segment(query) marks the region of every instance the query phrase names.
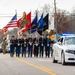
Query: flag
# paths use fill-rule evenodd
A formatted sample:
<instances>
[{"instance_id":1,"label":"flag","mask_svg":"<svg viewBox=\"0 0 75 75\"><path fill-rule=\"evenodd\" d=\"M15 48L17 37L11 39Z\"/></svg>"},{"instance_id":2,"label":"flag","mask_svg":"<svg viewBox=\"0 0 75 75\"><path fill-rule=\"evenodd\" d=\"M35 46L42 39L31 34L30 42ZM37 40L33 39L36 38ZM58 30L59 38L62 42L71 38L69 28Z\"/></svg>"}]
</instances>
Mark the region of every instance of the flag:
<instances>
[{"instance_id":1,"label":"flag","mask_svg":"<svg viewBox=\"0 0 75 75\"><path fill-rule=\"evenodd\" d=\"M36 15L31 24L31 29L36 29L37 27L37 19L38 21L37 12Z\"/></svg>"},{"instance_id":2,"label":"flag","mask_svg":"<svg viewBox=\"0 0 75 75\"><path fill-rule=\"evenodd\" d=\"M16 33L18 34L18 38L22 37L22 32L20 30Z\"/></svg>"},{"instance_id":3,"label":"flag","mask_svg":"<svg viewBox=\"0 0 75 75\"><path fill-rule=\"evenodd\" d=\"M43 15L42 13L41 17L38 22L38 26L37 30L39 30L43 28Z\"/></svg>"},{"instance_id":4,"label":"flag","mask_svg":"<svg viewBox=\"0 0 75 75\"><path fill-rule=\"evenodd\" d=\"M35 30L37 29L30 29L32 30L28 30L29 35L30 34L37 31Z\"/></svg>"},{"instance_id":5,"label":"flag","mask_svg":"<svg viewBox=\"0 0 75 75\"><path fill-rule=\"evenodd\" d=\"M44 20L43 30L44 32L47 28L48 30L49 24L48 25L49 20L49 14L48 14L44 17L43 21Z\"/></svg>"},{"instance_id":6,"label":"flag","mask_svg":"<svg viewBox=\"0 0 75 75\"><path fill-rule=\"evenodd\" d=\"M47 14L43 19L43 28L42 29L37 31L41 36L42 34L42 32L46 30L47 28L48 30L49 23L48 25L49 14Z\"/></svg>"},{"instance_id":7,"label":"flag","mask_svg":"<svg viewBox=\"0 0 75 75\"><path fill-rule=\"evenodd\" d=\"M19 27L18 24L17 18L17 14L15 14L8 24L3 28L15 27Z\"/></svg>"},{"instance_id":8,"label":"flag","mask_svg":"<svg viewBox=\"0 0 75 75\"><path fill-rule=\"evenodd\" d=\"M32 30L28 32L30 33L31 32L32 33L43 28L43 14L42 14L38 22L39 23L35 23L37 24L30 29Z\"/></svg>"},{"instance_id":9,"label":"flag","mask_svg":"<svg viewBox=\"0 0 75 75\"><path fill-rule=\"evenodd\" d=\"M31 26L31 12L28 14L27 14L26 18L27 22L26 27L28 30Z\"/></svg>"},{"instance_id":10,"label":"flag","mask_svg":"<svg viewBox=\"0 0 75 75\"><path fill-rule=\"evenodd\" d=\"M24 28L21 29L21 33L22 31L23 33L27 31L28 29L24 27Z\"/></svg>"},{"instance_id":11,"label":"flag","mask_svg":"<svg viewBox=\"0 0 75 75\"><path fill-rule=\"evenodd\" d=\"M22 32L26 32L31 26L31 12L27 14L26 17L27 24L21 29ZM21 17L20 19L22 19ZM20 20L19 21L20 23Z\"/></svg>"},{"instance_id":12,"label":"flag","mask_svg":"<svg viewBox=\"0 0 75 75\"><path fill-rule=\"evenodd\" d=\"M53 35L51 35L50 38L52 40L54 40L55 36Z\"/></svg>"},{"instance_id":13,"label":"flag","mask_svg":"<svg viewBox=\"0 0 75 75\"><path fill-rule=\"evenodd\" d=\"M20 29L20 23L22 19L23 18L19 18L18 21L18 26Z\"/></svg>"},{"instance_id":14,"label":"flag","mask_svg":"<svg viewBox=\"0 0 75 75\"><path fill-rule=\"evenodd\" d=\"M2 30L2 34L5 34L7 32L8 28L3 28Z\"/></svg>"},{"instance_id":15,"label":"flag","mask_svg":"<svg viewBox=\"0 0 75 75\"><path fill-rule=\"evenodd\" d=\"M28 29L28 33L31 33L35 32L38 26L37 23L38 17L37 16L37 12L36 15L31 24L31 26L29 30Z\"/></svg>"}]
</instances>

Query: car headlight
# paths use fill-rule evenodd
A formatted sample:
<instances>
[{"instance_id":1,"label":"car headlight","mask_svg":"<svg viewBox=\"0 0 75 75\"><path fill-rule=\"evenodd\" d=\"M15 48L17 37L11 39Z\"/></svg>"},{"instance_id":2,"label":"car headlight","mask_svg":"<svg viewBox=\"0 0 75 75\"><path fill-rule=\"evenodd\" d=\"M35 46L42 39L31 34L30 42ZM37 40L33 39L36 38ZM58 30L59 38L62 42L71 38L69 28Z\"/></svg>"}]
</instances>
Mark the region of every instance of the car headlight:
<instances>
[{"instance_id":1,"label":"car headlight","mask_svg":"<svg viewBox=\"0 0 75 75\"><path fill-rule=\"evenodd\" d=\"M75 50L67 50L64 52L74 54L75 52Z\"/></svg>"}]
</instances>

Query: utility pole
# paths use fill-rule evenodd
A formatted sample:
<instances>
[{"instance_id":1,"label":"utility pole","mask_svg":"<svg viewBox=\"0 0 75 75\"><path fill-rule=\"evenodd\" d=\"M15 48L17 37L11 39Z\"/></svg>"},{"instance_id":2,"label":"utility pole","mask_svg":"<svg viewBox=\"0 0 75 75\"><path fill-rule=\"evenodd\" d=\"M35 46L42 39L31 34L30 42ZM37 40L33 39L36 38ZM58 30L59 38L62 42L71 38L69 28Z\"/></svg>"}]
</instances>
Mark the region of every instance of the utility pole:
<instances>
[{"instance_id":1,"label":"utility pole","mask_svg":"<svg viewBox=\"0 0 75 75\"><path fill-rule=\"evenodd\" d=\"M55 9L54 16L54 26L56 34L56 42L58 38L57 31L57 16L56 5L56 0L54 0L54 11Z\"/></svg>"}]
</instances>

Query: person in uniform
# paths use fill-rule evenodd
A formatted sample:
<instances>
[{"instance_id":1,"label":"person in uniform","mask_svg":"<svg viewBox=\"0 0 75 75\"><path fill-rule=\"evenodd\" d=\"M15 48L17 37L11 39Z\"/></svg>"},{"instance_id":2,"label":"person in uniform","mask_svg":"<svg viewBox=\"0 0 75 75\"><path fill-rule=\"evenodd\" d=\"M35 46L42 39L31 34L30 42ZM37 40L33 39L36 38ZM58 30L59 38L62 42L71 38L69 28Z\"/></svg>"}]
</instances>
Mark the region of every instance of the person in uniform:
<instances>
[{"instance_id":1,"label":"person in uniform","mask_svg":"<svg viewBox=\"0 0 75 75\"><path fill-rule=\"evenodd\" d=\"M33 39L31 34L30 37L28 39L28 57L32 57L32 53L33 43Z\"/></svg>"},{"instance_id":2,"label":"person in uniform","mask_svg":"<svg viewBox=\"0 0 75 75\"><path fill-rule=\"evenodd\" d=\"M16 38L16 57L20 57L21 48L22 38L23 37L18 37L20 38Z\"/></svg>"},{"instance_id":3,"label":"person in uniform","mask_svg":"<svg viewBox=\"0 0 75 75\"><path fill-rule=\"evenodd\" d=\"M2 49L4 55L6 52L6 48L7 44L6 39L5 37L2 42Z\"/></svg>"},{"instance_id":4,"label":"person in uniform","mask_svg":"<svg viewBox=\"0 0 75 75\"><path fill-rule=\"evenodd\" d=\"M15 43L15 37L13 35L10 40L10 56L13 57L14 55L14 51L15 45L16 41Z\"/></svg>"},{"instance_id":5,"label":"person in uniform","mask_svg":"<svg viewBox=\"0 0 75 75\"><path fill-rule=\"evenodd\" d=\"M26 57L26 53L27 41L26 35L24 35L22 39L22 58L23 56Z\"/></svg>"},{"instance_id":6,"label":"person in uniform","mask_svg":"<svg viewBox=\"0 0 75 75\"><path fill-rule=\"evenodd\" d=\"M44 39L43 34L41 38L39 38L40 48L40 57L43 57L44 53Z\"/></svg>"},{"instance_id":7,"label":"person in uniform","mask_svg":"<svg viewBox=\"0 0 75 75\"><path fill-rule=\"evenodd\" d=\"M38 57L39 47L39 40L37 34L36 37L34 40L34 57Z\"/></svg>"},{"instance_id":8,"label":"person in uniform","mask_svg":"<svg viewBox=\"0 0 75 75\"><path fill-rule=\"evenodd\" d=\"M50 57L50 49L51 41L49 35L47 33L45 40L45 57Z\"/></svg>"}]
</instances>

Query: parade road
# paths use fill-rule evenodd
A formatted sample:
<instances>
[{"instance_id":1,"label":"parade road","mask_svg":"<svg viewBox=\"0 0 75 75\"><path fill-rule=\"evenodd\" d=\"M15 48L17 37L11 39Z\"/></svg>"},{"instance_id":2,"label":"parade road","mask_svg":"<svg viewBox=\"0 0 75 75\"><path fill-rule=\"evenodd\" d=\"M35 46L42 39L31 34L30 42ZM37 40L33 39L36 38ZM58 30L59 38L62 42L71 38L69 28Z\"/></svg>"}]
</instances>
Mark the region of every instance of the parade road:
<instances>
[{"instance_id":1,"label":"parade road","mask_svg":"<svg viewBox=\"0 0 75 75\"><path fill-rule=\"evenodd\" d=\"M31 57L27 58L29 57L23 58L25 57L18 57L20 58L13 56L15 57L10 57L10 55L8 54L2 54L1 52L0 57L0 75L75 75L75 64L69 64L64 66L60 64L62 63L59 62L55 64L56 63L52 63L52 58L48 58L42 57L44 58L37 57L39 58L34 57L30 58Z\"/></svg>"}]
</instances>

